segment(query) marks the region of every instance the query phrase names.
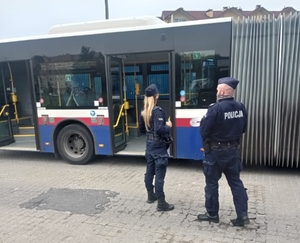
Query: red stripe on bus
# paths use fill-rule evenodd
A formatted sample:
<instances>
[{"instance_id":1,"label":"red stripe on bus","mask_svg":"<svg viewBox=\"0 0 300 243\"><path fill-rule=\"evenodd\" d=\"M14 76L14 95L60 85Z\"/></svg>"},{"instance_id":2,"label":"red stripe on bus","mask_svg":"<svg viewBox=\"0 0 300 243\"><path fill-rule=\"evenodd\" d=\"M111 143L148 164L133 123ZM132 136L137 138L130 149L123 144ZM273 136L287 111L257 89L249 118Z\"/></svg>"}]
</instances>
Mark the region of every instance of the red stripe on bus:
<instances>
[{"instance_id":1,"label":"red stripe on bus","mask_svg":"<svg viewBox=\"0 0 300 243\"><path fill-rule=\"evenodd\" d=\"M98 122L99 122L96 117L84 118L68 118L54 117L50 117L49 116L47 125L56 125L61 122L63 121L72 120L76 120L80 121L89 126L99 126ZM109 126L109 118L104 118L102 126ZM45 119L43 117L39 117L38 120L39 125L46 125L43 120Z\"/></svg>"},{"instance_id":2,"label":"red stripe on bus","mask_svg":"<svg viewBox=\"0 0 300 243\"><path fill-rule=\"evenodd\" d=\"M191 118L176 118L176 126L181 127L191 127L190 122Z\"/></svg>"}]
</instances>

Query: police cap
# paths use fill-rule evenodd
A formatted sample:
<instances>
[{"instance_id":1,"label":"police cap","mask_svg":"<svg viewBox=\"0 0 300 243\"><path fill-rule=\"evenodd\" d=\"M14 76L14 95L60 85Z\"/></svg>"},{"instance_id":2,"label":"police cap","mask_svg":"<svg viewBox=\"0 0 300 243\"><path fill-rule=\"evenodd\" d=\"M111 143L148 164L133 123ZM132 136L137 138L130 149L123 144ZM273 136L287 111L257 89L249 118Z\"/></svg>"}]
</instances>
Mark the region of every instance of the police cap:
<instances>
[{"instance_id":1,"label":"police cap","mask_svg":"<svg viewBox=\"0 0 300 243\"><path fill-rule=\"evenodd\" d=\"M145 95L148 97L154 96L154 95L158 94L158 90L156 85L154 84L152 84L148 86L145 90Z\"/></svg>"},{"instance_id":2,"label":"police cap","mask_svg":"<svg viewBox=\"0 0 300 243\"><path fill-rule=\"evenodd\" d=\"M218 80L218 84L225 84L229 86L234 89L236 89L237 85L238 85L239 81L233 78L229 77L223 77L225 78L221 78Z\"/></svg>"}]
</instances>

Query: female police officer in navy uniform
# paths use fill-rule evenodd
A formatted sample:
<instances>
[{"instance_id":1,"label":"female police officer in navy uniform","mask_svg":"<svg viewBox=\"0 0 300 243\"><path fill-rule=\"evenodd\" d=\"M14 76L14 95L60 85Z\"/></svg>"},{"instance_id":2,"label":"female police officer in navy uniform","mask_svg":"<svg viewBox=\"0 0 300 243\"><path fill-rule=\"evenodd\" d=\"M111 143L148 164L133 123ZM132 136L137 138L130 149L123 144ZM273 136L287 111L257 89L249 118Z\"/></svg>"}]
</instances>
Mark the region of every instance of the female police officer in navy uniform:
<instances>
[{"instance_id":1,"label":"female police officer in navy uniform","mask_svg":"<svg viewBox=\"0 0 300 243\"><path fill-rule=\"evenodd\" d=\"M152 84L145 89L144 108L139 120L139 128L141 133L146 132L146 156L147 165L145 177L145 184L148 194L148 203L152 203L156 200L158 200L157 211L170 211L174 209L174 205L168 204L165 200L165 196L163 188L164 186L164 180L168 163L168 154L167 150L170 145L166 142L170 137L170 129L172 125L171 121L168 121L165 113L162 108L156 105L159 96L158 94L158 90L155 84ZM153 188L153 181L155 175L155 194Z\"/></svg>"}]
</instances>

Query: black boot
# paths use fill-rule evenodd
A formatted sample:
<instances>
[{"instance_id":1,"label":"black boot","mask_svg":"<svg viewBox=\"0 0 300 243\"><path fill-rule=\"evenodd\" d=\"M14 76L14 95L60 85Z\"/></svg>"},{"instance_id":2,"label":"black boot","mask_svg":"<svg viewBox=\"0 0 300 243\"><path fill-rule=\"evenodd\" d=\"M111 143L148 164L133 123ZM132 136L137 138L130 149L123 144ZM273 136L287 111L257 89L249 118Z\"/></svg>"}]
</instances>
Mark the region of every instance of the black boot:
<instances>
[{"instance_id":1,"label":"black boot","mask_svg":"<svg viewBox=\"0 0 300 243\"><path fill-rule=\"evenodd\" d=\"M198 218L199 221L207 221L215 223L219 223L219 217L218 213L217 215L211 215L207 212L204 214L199 214L197 218Z\"/></svg>"},{"instance_id":2,"label":"black boot","mask_svg":"<svg viewBox=\"0 0 300 243\"><path fill-rule=\"evenodd\" d=\"M157 200L157 197L154 192L153 190L154 189L150 190L147 191L148 195L147 203L152 203Z\"/></svg>"},{"instance_id":3,"label":"black boot","mask_svg":"<svg viewBox=\"0 0 300 243\"><path fill-rule=\"evenodd\" d=\"M241 217L239 216L235 219L231 220L231 222L233 225L234 226L245 226L245 225L250 223L248 216Z\"/></svg>"},{"instance_id":4,"label":"black boot","mask_svg":"<svg viewBox=\"0 0 300 243\"><path fill-rule=\"evenodd\" d=\"M174 209L174 205L170 204L167 203L164 198L160 198L159 200L158 198L158 202L156 210L159 211L170 211Z\"/></svg>"}]
</instances>

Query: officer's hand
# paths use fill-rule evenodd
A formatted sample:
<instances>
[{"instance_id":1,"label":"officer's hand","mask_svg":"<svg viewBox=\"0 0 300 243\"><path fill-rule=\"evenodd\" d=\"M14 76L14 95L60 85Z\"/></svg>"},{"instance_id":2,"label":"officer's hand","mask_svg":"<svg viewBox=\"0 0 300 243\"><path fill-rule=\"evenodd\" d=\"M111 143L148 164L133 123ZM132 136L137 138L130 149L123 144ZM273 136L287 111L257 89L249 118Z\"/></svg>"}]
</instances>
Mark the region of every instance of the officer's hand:
<instances>
[{"instance_id":1,"label":"officer's hand","mask_svg":"<svg viewBox=\"0 0 300 243\"><path fill-rule=\"evenodd\" d=\"M167 126L172 127L172 122L171 121L167 121L166 124Z\"/></svg>"}]
</instances>

